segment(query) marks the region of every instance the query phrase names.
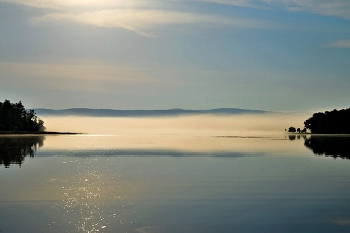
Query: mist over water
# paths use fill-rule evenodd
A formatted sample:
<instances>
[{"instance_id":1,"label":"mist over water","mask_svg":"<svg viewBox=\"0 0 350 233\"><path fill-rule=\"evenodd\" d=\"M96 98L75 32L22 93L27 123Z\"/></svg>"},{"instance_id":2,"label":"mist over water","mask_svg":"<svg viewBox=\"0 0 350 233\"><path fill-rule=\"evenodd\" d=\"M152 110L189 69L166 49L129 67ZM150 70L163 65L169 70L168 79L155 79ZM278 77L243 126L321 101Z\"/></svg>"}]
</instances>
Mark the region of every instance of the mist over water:
<instances>
[{"instance_id":1,"label":"mist over water","mask_svg":"<svg viewBox=\"0 0 350 233\"><path fill-rule=\"evenodd\" d=\"M216 115L201 115L170 117L80 117L76 116L64 117L47 117L43 118L48 131L70 132L75 132L91 134L124 135L155 135L164 134L208 136L241 136L264 135L271 135L282 134L286 128L291 126L303 128L303 121L309 117L306 113L295 114L253 114L224 116Z\"/></svg>"},{"instance_id":2,"label":"mist over water","mask_svg":"<svg viewBox=\"0 0 350 233\"><path fill-rule=\"evenodd\" d=\"M305 149L302 143L291 143L288 137L285 133L285 129L291 126L302 127L303 120L307 119L306 114L249 114L245 115L233 115L229 116L209 115L201 115L170 117L130 117L126 118L122 117L79 117L75 116L67 117L49 117L43 118L48 131L71 132L87 133L74 138L74 145L70 136L63 136L58 138L48 137L46 140L46 149L58 149L63 147L67 149L74 150L81 148L92 150L110 149L127 150L163 150L202 153L201 154L233 151L243 153L254 153L258 151L271 155L290 153L297 154ZM279 140L279 143L274 143L274 140Z\"/></svg>"}]
</instances>

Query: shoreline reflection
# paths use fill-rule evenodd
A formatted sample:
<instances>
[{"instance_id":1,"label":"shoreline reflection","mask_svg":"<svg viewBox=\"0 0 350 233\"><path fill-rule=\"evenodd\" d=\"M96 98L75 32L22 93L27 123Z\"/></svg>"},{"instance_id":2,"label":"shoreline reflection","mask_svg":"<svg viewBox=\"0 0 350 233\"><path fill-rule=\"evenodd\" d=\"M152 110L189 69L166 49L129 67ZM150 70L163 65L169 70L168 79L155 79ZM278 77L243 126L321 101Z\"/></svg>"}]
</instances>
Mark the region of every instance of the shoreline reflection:
<instances>
[{"instance_id":1,"label":"shoreline reflection","mask_svg":"<svg viewBox=\"0 0 350 233\"><path fill-rule=\"evenodd\" d=\"M0 137L0 165L4 165L5 168L9 168L11 164L17 164L20 166L22 165L26 157L28 156L32 158L34 157L37 150L44 145L45 136L30 137L26 136L20 136L22 137L15 136L17 137Z\"/></svg>"},{"instance_id":2,"label":"shoreline reflection","mask_svg":"<svg viewBox=\"0 0 350 233\"><path fill-rule=\"evenodd\" d=\"M304 134L290 134L289 136L288 134L288 139L291 141L293 141L297 139L298 140L300 140L302 137L305 141L307 138L308 137Z\"/></svg>"},{"instance_id":3,"label":"shoreline reflection","mask_svg":"<svg viewBox=\"0 0 350 233\"><path fill-rule=\"evenodd\" d=\"M305 139L304 146L313 151L314 154L319 155L323 155L327 157L339 158L346 159L350 159L350 137L344 136L312 136L309 138Z\"/></svg>"}]
</instances>

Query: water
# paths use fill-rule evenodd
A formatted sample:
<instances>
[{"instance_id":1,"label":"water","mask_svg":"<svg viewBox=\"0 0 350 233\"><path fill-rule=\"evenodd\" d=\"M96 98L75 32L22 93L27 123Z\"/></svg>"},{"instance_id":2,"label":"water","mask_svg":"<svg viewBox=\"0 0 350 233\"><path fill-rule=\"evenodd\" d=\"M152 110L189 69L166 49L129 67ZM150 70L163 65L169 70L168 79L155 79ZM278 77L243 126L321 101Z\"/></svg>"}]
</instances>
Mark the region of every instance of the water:
<instances>
[{"instance_id":1,"label":"water","mask_svg":"<svg viewBox=\"0 0 350 233\"><path fill-rule=\"evenodd\" d=\"M226 136L174 135L161 134L157 135L124 135L20 136L0 136L0 229L1 233L16 232L137 232L141 233L204 232L350 232L350 184L349 137L303 137L283 135L266 136Z\"/></svg>"}]
</instances>

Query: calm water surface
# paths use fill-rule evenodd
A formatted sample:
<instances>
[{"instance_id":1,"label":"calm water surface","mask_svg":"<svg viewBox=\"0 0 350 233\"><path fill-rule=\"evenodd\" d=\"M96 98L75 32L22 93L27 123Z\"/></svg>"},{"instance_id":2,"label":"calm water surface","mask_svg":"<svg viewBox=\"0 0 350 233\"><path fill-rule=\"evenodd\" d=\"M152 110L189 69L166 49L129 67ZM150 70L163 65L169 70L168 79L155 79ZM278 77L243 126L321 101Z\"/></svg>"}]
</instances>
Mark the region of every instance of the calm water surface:
<instances>
[{"instance_id":1,"label":"calm water surface","mask_svg":"<svg viewBox=\"0 0 350 233\"><path fill-rule=\"evenodd\" d=\"M161 135L139 137L135 136L118 136L90 135L62 136L4 136L0 137L0 229L1 233L16 232L137 232L141 233L216 232L350 232L350 184L349 137L301 137L284 135L276 136L234 136L228 137Z\"/></svg>"}]
</instances>

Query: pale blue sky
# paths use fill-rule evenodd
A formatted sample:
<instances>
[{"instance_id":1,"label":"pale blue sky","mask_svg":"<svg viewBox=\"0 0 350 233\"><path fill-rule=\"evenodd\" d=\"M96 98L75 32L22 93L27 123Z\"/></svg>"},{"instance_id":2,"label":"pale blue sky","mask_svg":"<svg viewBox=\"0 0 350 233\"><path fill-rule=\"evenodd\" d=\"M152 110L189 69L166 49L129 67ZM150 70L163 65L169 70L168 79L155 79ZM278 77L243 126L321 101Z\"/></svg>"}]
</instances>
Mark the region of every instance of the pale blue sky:
<instances>
[{"instance_id":1,"label":"pale blue sky","mask_svg":"<svg viewBox=\"0 0 350 233\"><path fill-rule=\"evenodd\" d=\"M133 1L122 0L0 0L0 100L9 99L14 102L21 100L27 108L41 107L58 109L76 107L127 109L165 109L178 107L189 109L205 109L227 107L281 111L318 110L350 107L350 1L346 0L154 0Z\"/></svg>"}]
</instances>

